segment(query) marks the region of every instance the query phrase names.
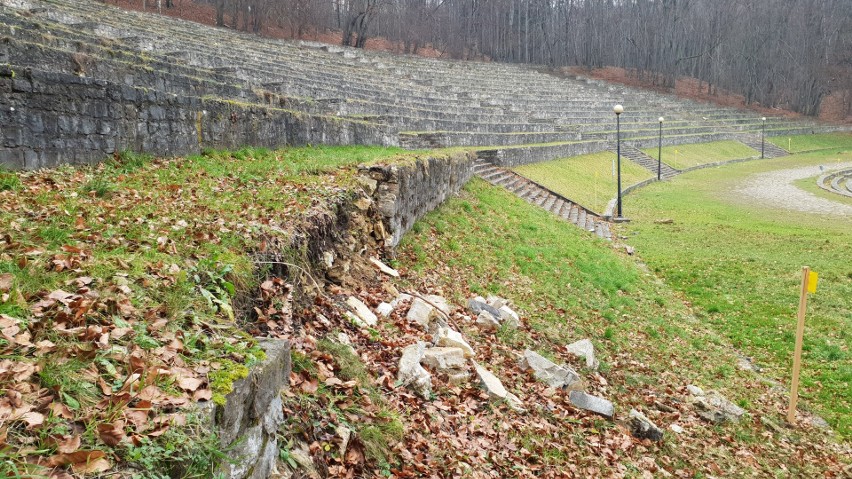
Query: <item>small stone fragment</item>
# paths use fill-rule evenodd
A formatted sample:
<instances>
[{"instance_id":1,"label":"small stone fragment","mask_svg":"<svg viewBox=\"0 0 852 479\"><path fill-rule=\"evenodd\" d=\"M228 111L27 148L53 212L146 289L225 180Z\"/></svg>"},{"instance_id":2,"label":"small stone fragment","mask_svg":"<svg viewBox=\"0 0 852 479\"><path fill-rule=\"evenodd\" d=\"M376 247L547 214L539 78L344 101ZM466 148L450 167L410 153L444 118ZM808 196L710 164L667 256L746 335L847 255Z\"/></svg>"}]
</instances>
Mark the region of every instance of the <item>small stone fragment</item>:
<instances>
[{"instance_id":1,"label":"small stone fragment","mask_svg":"<svg viewBox=\"0 0 852 479\"><path fill-rule=\"evenodd\" d=\"M520 362L521 367L533 371L536 378L555 388L559 388L578 389L582 387L582 382L578 374L570 368L566 366L560 366L537 353L531 350L525 350L524 355Z\"/></svg>"},{"instance_id":2,"label":"small stone fragment","mask_svg":"<svg viewBox=\"0 0 852 479\"><path fill-rule=\"evenodd\" d=\"M783 433L784 429L775 422L769 418L765 416L761 416L761 423L768 429L775 433Z\"/></svg>"},{"instance_id":3,"label":"small stone fragment","mask_svg":"<svg viewBox=\"0 0 852 479\"><path fill-rule=\"evenodd\" d=\"M439 310L448 316L451 312L452 308L448 301L444 298L440 296L436 295L426 295L425 298L429 302Z\"/></svg>"},{"instance_id":4,"label":"small stone fragment","mask_svg":"<svg viewBox=\"0 0 852 479\"><path fill-rule=\"evenodd\" d=\"M412 302L406 317L409 321L417 324L421 326L425 329L428 329L429 325L437 315L436 309L431 305L419 298L415 298Z\"/></svg>"},{"instance_id":5,"label":"small stone fragment","mask_svg":"<svg viewBox=\"0 0 852 479\"><path fill-rule=\"evenodd\" d=\"M486 299L486 303L494 308L499 310L503 306L509 305L506 300L497 296L489 295Z\"/></svg>"},{"instance_id":6,"label":"small stone fragment","mask_svg":"<svg viewBox=\"0 0 852 479\"><path fill-rule=\"evenodd\" d=\"M341 438L340 451L340 457L344 457L350 441L352 433L350 429L342 425L338 425L336 429L337 435Z\"/></svg>"},{"instance_id":7,"label":"small stone fragment","mask_svg":"<svg viewBox=\"0 0 852 479\"><path fill-rule=\"evenodd\" d=\"M501 323L506 325L512 328L516 328L520 326L520 318L518 314L513 310L507 306L504 305L498 309L499 315L501 319Z\"/></svg>"},{"instance_id":8,"label":"small stone fragment","mask_svg":"<svg viewBox=\"0 0 852 479\"><path fill-rule=\"evenodd\" d=\"M505 400L513 410L523 410L521 400L513 394L507 391L501 381L492 373L478 364L474 363L475 369L478 377L481 382L481 387L493 398Z\"/></svg>"},{"instance_id":9,"label":"small stone fragment","mask_svg":"<svg viewBox=\"0 0 852 479\"><path fill-rule=\"evenodd\" d=\"M461 334L451 328L442 326L437 329L434 338L434 342L437 346L454 347L462 349L466 358L470 358L474 356L474 351Z\"/></svg>"},{"instance_id":10,"label":"small stone fragment","mask_svg":"<svg viewBox=\"0 0 852 479\"><path fill-rule=\"evenodd\" d=\"M394 309L389 303L383 302L377 306L376 310L381 316L386 317L390 316Z\"/></svg>"},{"instance_id":11,"label":"small stone fragment","mask_svg":"<svg viewBox=\"0 0 852 479\"><path fill-rule=\"evenodd\" d=\"M404 293L400 293L395 299L390 302L391 306L395 309L402 303L407 301L411 301L412 300L412 296L408 294Z\"/></svg>"},{"instance_id":12,"label":"small stone fragment","mask_svg":"<svg viewBox=\"0 0 852 479\"><path fill-rule=\"evenodd\" d=\"M612 420L614 413L614 405L608 400L579 391L571 391L569 398L571 404L578 408L590 411Z\"/></svg>"},{"instance_id":13,"label":"small stone fragment","mask_svg":"<svg viewBox=\"0 0 852 479\"><path fill-rule=\"evenodd\" d=\"M624 247L627 254L630 255L634 255L635 251L635 248L631 246L627 245L624 246Z\"/></svg>"},{"instance_id":14,"label":"small stone fragment","mask_svg":"<svg viewBox=\"0 0 852 479\"><path fill-rule=\"evenodd\" d=\"M589 339L585 339L578 341L571 344L566 347L567 352L579 357L585 358L586 363L586 367L595 370L599 368L599 363L595 357L594 347L592 343Z\"/></svg>"},{"instance_id":15,"label":"small stone fragment","mask_svg":"<svg viewBox=\"0 0 852 479\"><path fill-rule=\"evenodd\" d=\"M469 381L470 377L470 373L466 370L451 370L447 371L448 378L448 382L451 384L458 385L463 384Z\"/></svg>"},{"instance_id":16,"label":"small stone fragment","mask_svg":"<svg viewBox=\"0 0 852 479\"><path fill-rule=\"evenodd\" d=\"M390 267L375 257L371 257L370 260L371 264L381 272L385 274L395 278L399 278L400 276L399 272L393 268Z\"/></svg>"},{"instance_id":17,"label":"small stone fragment","mask_svg":"<svg viewBox=\"0 0 852 479\"><path fill-rule=\"evenodd\" d=\"M706 402L710 406L719 410L730 420L736 423L746 411L729 400L716 391L709 391L705 397Z\"/></svg>"},{"instance_id":18,"label":"small stone fragment","mask_svg":"<svg viewBox=\"0 0 852 479\"><path fill-rule=\"evenodd\" d=\"M684 432L684 429L680 426L677 424L673 423L670 425L670 429L677 434L680 434Z\"/></svg>"},{"instance_id":19,"label":"small stone fragment","mask_svg":"<svg viewBox=\"0 0 852 479\"><path fill-rule=\"evenodd\" d=\"M464 368L467 364L464 351L460 348L454 347L433 347L425 350L421 363L435 370L442 371Z\"/></svg>"},{"instance_id":20,"label":"small stone fragment","mask_svg":"<svg viewBox=\"0 0 852 479\"><path fill-rule=\"evenodd\" d=\"M500 323L496 318L487 311L482 310L477 317L475 324L480 328L487 331L491 331L499 329Z\"/></svg>"},{"instance_id":21,"label":"small stone fragment","mask_svg":"<svg viewBox=\"0 0 852 479\"><path fill-rule=\"evenodd\" d=\"M355 314L362 322L368 326L375 326L378 321L377 317L364 303L354 296L350 296L346 301L347 305L353 309Z\"/></svg>"},{"instance_id":22,"label":"small stone fragment","mask_svg":"<svg viewBox=\"0 0 852 479\"><path fill-rule=\"evenodd\" d=\"M431 396L431 375L420 364L425 352L425 343L419 341L416 343L408 346L403 349L399 364L399 368L397 380L403 386L408 386L423 398L428 400Z\"/></svg>"},{"instance_id":23,"label":"small stone fragment","mask_svg":"<svg viewBox=\"0 0 852 479\"><path fill-rule=\"evenodd\" d=\"M687 389L693 396L700 397L704 396L704 393L703 389L697 386L693 385L686 385Z\"/></svg>"},{"instance_id":24,"label":"small stone fragment","mask_svg":"<svg viewBox=\"0 0 852 479\"><path fill-rule=\"evenodd\" d=\"M329 251L326 251L322 253L323 262L325 266L329 269L333 267L335 258L333 252Z\"/></svg>"},{"instance_id":25,"label":"small stone fragment","mask_svg":"<svg viewBox=\"0 0 852 479\"><path fill-rule=\"evenodd\" d=\"M642 439L648 439L652 441L661 441L663 438L663 431L661 430L643 414L635 409L631 409L629 413L630 421L630 429L633 436Z\"/></svg>"},{"instance_id":26,"label":"small stone fragment","mask_svg":"<svg viewBox=\"0 0 852 479\"><path fill-rule=\"evenodd\" d=\"M477 314L483 310L488 312L496 318L500 318L501 316L498 310L487 304L486 300L480 296L478 296L468 300L468 307L473 313Z\"/></svg>"},{"instance_id":27,"label":"small stone fragment","mask_svg":"<svg viewBox=\"0 0 852 479\"><path fill-rule=\"evenodd\" d=\"M674 220L669 218L665 218L667 219L658 219L653 222L656 224L674 224Z\"/></svg>"}]
</instances>

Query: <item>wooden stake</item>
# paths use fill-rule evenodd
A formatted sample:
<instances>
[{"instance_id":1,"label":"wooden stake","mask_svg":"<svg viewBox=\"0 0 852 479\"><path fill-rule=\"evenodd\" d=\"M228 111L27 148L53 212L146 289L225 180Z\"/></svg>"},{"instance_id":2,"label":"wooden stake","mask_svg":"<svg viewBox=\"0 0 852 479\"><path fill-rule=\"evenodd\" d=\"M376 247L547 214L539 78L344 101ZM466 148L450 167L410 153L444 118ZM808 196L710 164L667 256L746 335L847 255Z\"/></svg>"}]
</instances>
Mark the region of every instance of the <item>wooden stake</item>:
<instances>
[{"instance_id":1,"label":"wooden stake","mask_svg":"<svg viewBox=\"0 0 852 479\"><path fill-rule=\"evenodd\" d=\"M801 358L807 301L809 277L810 272L809 267L804 266L801 287L800 299L798 311L798 322L797 326L792 378L790 398L787 417L788 423L795 424L795 416L798 397L798 391L801 363Z\"/></svg>"}]
</instances>

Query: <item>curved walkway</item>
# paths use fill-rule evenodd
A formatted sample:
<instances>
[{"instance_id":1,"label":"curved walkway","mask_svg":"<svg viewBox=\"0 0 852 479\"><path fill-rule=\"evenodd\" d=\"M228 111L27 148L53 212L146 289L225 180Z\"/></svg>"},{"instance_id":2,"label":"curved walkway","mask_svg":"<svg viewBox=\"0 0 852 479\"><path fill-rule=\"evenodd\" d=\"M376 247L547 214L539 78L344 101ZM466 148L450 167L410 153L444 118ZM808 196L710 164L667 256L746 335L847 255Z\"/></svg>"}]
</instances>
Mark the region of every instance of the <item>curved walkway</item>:
<instances>
[{"instance_id":1,"label":"curved walkway","mask_svg":"<svg viewBox=\"0 0 852 479\"><path fill-rule=\"evenodd\" d=\"M797 180L817 176L822 172L819 166L810 166L797 168L767 172L754 175L749 178L737 189L737 193L769 206L810 213L852 217L852 206L820 197L796 187L793 182ZM837 165L841 168L847 168L852 167L852 161Z\"/></svg>"}]
</instances>

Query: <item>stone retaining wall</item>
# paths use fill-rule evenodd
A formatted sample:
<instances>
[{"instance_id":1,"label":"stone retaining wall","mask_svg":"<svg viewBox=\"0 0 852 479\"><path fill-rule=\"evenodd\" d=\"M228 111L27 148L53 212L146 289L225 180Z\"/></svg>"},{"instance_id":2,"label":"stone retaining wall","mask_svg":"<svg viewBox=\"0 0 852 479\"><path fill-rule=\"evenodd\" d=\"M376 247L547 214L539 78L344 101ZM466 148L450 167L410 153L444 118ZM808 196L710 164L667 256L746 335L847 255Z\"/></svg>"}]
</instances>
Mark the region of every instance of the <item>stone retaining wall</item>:
<instances>
[{"instance_id":1,"label":"stone retaining wall","mask_svg":"<svg viewBox=\"0 0 852 479\"><path fill-rule=\"evenodd\" d=\"M368 123L302 113L250 104L187 96L181 96L62 73L51 73L34 70L16 70L8 66L1 66L0 74L0 165L12 169L34 169L66 163L81 164L101 161L118 151L128 149L163 156L199 153L204 148L236 148L246 145L269 147L310 144L352 145L396 145L397 139L390 130Z\"/></svg>"},{"instance_id":2,"label":"stone retaining wall","mask_svg":"<svg viewBox=\"0 0 852 479\"><path fill-rule=\"evenodd\" d=\"M434 209L451 196L458 192L473 176L473 164L477 158L470 152L444 155L425 156L403 164L365 166L360 168L362 177L369 183L371 192L391 238L391 246L398 245L404 234L411 229L415 221Z\"/></svg>"},{"instance_id":3,"label":"stone retaining wall","mask_svg":"<svg viewBox=\"0 0 852 479\"><path fill-rule=\"evenodd\" d=\"M266 360L252 368L249 376L234 383L232 392L227 395L224 406L206 403L203 409L207 414L207 425L217 432L221 447L232 461L227 461L220 466L220 472L227 479L267 479L278 458L279 452L277 437L278 428L284 421L281 391L288 386L291 364L289 342L281 340L261 340L260 345L266 353Z\"/></svg>"}]
</instances>

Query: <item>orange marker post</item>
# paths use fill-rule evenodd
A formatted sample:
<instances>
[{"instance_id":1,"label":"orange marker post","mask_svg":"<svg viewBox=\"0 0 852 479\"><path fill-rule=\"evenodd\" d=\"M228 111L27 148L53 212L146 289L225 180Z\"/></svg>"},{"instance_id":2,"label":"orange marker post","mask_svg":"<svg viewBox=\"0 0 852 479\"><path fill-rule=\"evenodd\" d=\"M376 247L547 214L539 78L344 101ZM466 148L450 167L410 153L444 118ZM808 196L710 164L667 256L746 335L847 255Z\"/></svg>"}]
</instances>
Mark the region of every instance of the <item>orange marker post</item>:
<instances>
[{"instance_id":1,"label":"orange marker post","mask_svg":"<svg viewBox=\"0 0 852 479\"><path fill-rule=\"evenodd\" d=\"M801 287L800 299L798 311L798 318L794 356L790 400L788 410L787 419L789 423L794 424L796 408L798 397L798 390L801 367L801 359L805 321L805 317L808 293L815 293L818 277L817 272L811 272L808 266L804 266Z\"/></svg>"}]
</instances>

